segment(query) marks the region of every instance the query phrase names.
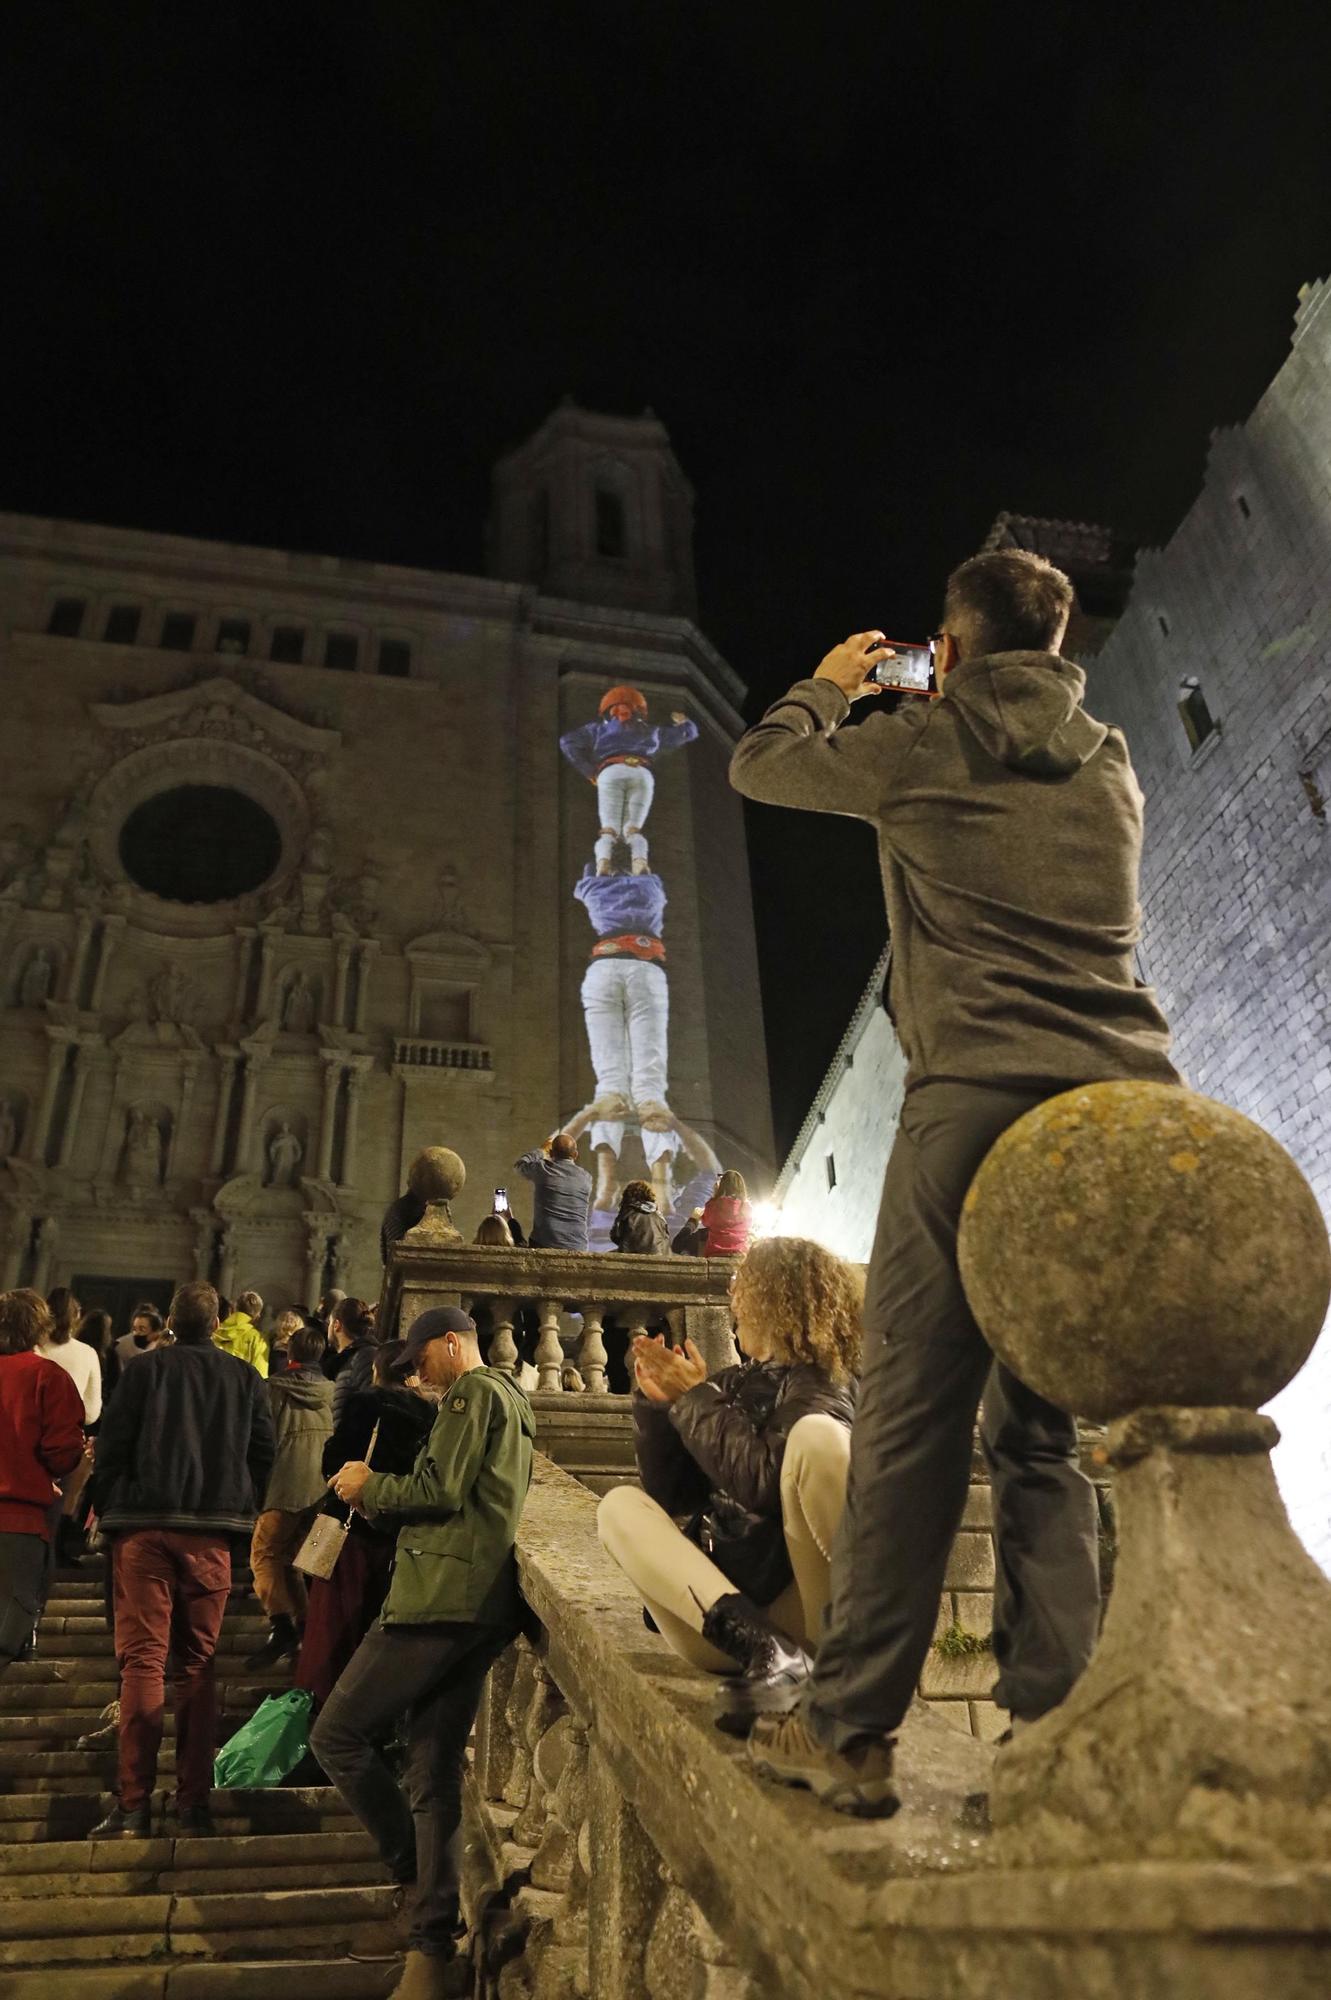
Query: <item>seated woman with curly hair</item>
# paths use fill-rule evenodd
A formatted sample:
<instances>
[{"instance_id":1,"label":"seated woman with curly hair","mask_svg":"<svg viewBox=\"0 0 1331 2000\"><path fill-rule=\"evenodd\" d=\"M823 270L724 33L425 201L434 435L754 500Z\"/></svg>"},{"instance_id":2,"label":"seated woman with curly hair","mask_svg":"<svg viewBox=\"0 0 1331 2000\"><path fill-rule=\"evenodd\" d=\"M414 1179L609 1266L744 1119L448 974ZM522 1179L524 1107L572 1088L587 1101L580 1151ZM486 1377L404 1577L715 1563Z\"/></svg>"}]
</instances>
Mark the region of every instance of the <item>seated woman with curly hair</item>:
<instances>
[{"instance_id":1,"label":"seated woman with curly hair","mask_svg":"<svg viewBox=\"0 0 1331 2000\"><path fill-rule=\"evenodd\" d=\"M736 1273L732 1294L736 1336L745 1361L710 1378L693 1342L677 1353L658 1338L633 1343L635 1447L642 1488L618 1487L601 1500L597 1527L604 1546L641 1594L651 1620L674 1650L700 1670L733 1676L721 1703L720 1726L742 1734L756 1714L783 1712L798 1700L829 1594L831 1545L844 1505L864 1284L854 1268L810 1240L775 1238L756 1244Z\"/></svg>"}]
</instances>

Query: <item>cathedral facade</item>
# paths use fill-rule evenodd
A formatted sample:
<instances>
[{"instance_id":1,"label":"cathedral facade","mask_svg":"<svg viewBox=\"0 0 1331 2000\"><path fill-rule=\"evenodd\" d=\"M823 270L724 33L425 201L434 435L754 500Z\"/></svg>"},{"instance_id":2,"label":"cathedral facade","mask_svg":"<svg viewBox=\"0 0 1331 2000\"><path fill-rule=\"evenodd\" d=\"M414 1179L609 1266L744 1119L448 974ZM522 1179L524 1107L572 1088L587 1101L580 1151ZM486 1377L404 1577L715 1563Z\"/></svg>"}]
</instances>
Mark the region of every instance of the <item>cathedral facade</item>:
<instances>
[{"instance_id":1,"label":"cathedral facade","mask_svg":"<svg viewBox=\"0 0 1331 2000\"><path fill-rule=\"evenodd\" d=\"M446 1142L468 1161L461 1226L486 1213L518 1154L567 1124L598 1142L605 1198L631 1172L650 1172L668 1204L715 1161L770 1175L770 1114L743 822L725 776L744 690L694 622L691 492L657 420L603 417L566 406L496 469L486 578L13 516L0 517L0 623L6 724L0 754L0 1280L63 1283L119 1312L191 1275L308 1304L328 1285L378 1295L377 1220L422 1145ZM644 949L638 928L597 932L573 887L598 869L633 910L649 875L658 886L652 971L670 990L651 1065L624 1015L625 1070L651 1076L652 1096L603 1088L583 996L590 961ZM600 777L573 766L559 745L627 686L648 720L688 737L687 750L661 763L643 827L618 826L602 869ZM648 760L615 754L618 791L641 800Z\"/></svg>"}]
</instances>

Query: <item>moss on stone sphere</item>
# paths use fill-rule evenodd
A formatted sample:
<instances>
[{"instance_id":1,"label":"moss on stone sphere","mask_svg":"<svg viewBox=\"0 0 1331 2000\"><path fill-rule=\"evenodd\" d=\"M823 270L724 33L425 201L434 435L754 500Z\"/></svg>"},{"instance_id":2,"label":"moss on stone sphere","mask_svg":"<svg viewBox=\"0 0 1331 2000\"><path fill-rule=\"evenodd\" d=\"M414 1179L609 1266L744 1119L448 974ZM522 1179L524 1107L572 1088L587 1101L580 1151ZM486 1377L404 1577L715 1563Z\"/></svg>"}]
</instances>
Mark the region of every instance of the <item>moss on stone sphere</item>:
<instances>
[{"instance_id":1,"label":"moss on stone sphere","mask_svg":"<svg viewBox=\"0 0 1331 2000\"><path fill-rule=\"evenodd\" d=\"M413 1161L408 1174L408 1189L420 1199L427 1201L453 1200L466 1182L466 1170L464 1162L456 1152L444 1147L430 1147L422 1151Z\"/></svg>"},{"instance_id":2,"label":"moss on stone sphere","mask_svg":"<svg viewBox=\"0 0 1331 2000\"><path fill-rule=\"evenodd\" d=\"M1020 1379L1064 1409L1104 1420L1150 1404L1259 1407L1296 1375L1318 1338L1331 1292L1331 1255L1324 1218L1310 1187L1290 1156L1269 1134L1234 1110L1182 1088L1126 1081L1088 1086L1050 1099L1016 1122L993 1146L966 1195L959 1239L960 1268L968 1299L989 1344Z\"/></svg>"}]
</instances>

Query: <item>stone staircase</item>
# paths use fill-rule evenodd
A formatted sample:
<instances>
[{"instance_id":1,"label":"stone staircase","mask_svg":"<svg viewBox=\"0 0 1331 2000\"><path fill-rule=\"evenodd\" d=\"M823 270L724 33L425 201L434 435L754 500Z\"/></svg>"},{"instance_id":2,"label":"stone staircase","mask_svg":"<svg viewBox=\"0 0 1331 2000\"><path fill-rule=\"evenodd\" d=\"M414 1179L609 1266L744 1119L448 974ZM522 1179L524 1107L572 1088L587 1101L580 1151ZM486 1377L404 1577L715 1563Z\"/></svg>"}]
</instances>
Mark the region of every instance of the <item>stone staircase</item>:
<instances>
[{"instance_id":1,"label":"stone staircase","mask_svg":"<svg viewBox=\"0 0 1331 2000\"><path fill-rule=\"evenodd\" d=\"M100 1712L118 1693L113 1645L104 1621L97 1565L60 1571L40 1630L38 1658L12 1666L0 1682L0 2000L270 2000L281 1992L327 2000L379 2000L396 1982L399 1926L392 1913L393 1894L369 1842L331 1787L214 1793L217 1838L178 1838L163 1811L173 1783L174 1751L168 1719L151 1839L89 1841L88 1830L103 1816L114 1772L114 1749L79 1751L76 1739L99 1726ZM219 1647L220 1742L290 1676L245 1674L243 1664L267 1627L243 1580L237 1580Z\"/></svg>"}]
</instances>

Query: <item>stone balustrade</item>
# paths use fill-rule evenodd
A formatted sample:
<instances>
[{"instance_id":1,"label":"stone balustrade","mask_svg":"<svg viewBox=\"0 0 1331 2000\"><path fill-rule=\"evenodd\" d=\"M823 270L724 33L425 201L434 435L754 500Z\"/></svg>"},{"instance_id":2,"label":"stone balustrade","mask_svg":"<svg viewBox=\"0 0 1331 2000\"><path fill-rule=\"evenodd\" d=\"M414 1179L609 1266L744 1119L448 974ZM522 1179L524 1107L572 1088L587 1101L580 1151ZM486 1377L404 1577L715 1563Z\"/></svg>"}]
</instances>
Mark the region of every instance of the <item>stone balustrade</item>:
<instances>
[{"instance_id":1,"label":"stone balustrade","mask_svg":"<svg viewBox=\"0 0 1331 2000\"><path fill-rule=\"evenodd\" d=\"M714 1371L737 1358L730 1332L728 1293L736 1259L582 1253L465 1244L452 1227L443 1203L434 1203L423 1222L394 1246L387 1283L385 1323L404 1335L420 1312L438 1306L463 1305L490 1323L489 1364L513 1372L519 1360L513 1331L519 1307L530 1307L539 1315L540 1333L535 1359L541 1393L574 1386L599 1395L607 1388L605 1326L610 1316L632 1336L667 1318L677 1338L692 1337Z\"/></svg>"},{"instance_id":2,"label":"stone balustrade","mask_svg":"<svg viewBox=\"0 0 1331 2000\"><path fill-rule=\"evenodd\" d=\"M440 1068L484 1072L491 1072L493 1067L491 1048L481 1044L399 1036L394 1039L394 1066L399 1069Z\"/></svg>"}]
</instances>

